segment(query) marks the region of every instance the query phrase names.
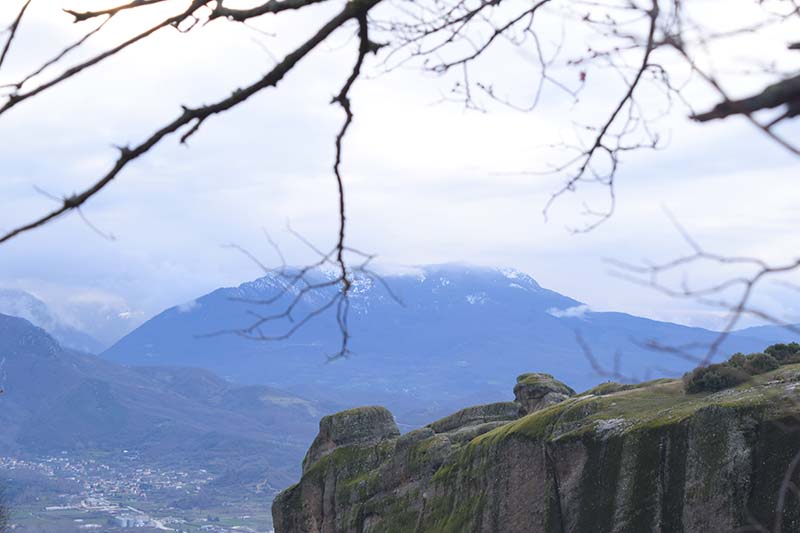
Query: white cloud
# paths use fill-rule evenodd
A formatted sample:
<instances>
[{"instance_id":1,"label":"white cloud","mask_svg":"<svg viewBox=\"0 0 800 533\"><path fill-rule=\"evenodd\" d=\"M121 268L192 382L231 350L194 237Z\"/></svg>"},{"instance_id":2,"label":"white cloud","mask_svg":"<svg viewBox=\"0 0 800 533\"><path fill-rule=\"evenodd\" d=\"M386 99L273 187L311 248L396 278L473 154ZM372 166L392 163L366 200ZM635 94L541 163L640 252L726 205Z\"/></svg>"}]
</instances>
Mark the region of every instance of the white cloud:
<instances>
[{"instance_id":1,"label":"white cloud","mask_svg":"<svg viewBox=\"0 0 800 533\"><path fill-rule=\"evenodd\" d=\"M547 309L547 313L557 318L582 318L591 311L588 305L583 304L580 305L562 309L554 308Z\"/></svg>"},{"instance_id":2,"label":"white cloud","mask_svg":"<svg viewBox=\"0 0 800 533\"><path fill-rule=\"evenodd\" d=\"M195 298L178 306L177 308L180 313L186 313L196 309L201 305Z\"/></svg>"}]
</instances>

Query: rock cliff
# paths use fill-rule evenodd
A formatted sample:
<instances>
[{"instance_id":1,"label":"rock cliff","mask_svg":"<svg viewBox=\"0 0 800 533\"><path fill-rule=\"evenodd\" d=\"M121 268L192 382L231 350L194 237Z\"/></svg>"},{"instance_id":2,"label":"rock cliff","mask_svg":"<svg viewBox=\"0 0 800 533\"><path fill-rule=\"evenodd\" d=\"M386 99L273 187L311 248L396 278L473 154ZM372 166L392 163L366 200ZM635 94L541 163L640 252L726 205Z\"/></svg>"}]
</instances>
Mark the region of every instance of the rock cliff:
<instances>
[{"instance_id":1,"label":"rock cliff","mask_svg":"<svg viewBox=\"0 0 800 533\"><path fill-rule=\"evenodd\" d=\"M276 533L429 531L434 532L730 532L744 527L800 531L800 504L796 496L780 488L800 448L800 432L796 431L800 414L800 365L794 364L754 377L744 385L714 393L686 394L682 381L665 379L637 385L604 384L578 395L548 374L523 374L514 389L515 401L468 408L401 437L388 411L373 407L352 410L322 419L319 435L306 458L302 480L276 497L272 508Z\"/></svg>"}]
</instances>

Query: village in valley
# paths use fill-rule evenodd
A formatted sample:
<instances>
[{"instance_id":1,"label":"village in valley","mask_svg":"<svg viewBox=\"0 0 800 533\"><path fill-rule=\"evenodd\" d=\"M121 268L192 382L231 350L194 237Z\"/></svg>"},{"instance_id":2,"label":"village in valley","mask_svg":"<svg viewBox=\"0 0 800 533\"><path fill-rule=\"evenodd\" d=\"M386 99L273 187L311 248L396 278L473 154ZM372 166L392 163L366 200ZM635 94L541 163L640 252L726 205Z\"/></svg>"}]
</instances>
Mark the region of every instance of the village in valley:
<instances>
[{"instance_id":1,"label":"village in valley","mask_svg":"<svg viewBox=\"0 0 800 533\"><path fill-rule=\"evenodd\" d=\"M20 502L12 516L11 530L23 532L111 531L132 528L142 531L210 532L214 533L237 532L254 533L271 531L271 521L262 501L243 495L231 495L230 501L219 501L210 486L216 477L204 469L173 469L142 465L136 452L124 450L101 457L77 457L64 452L60 455L31 458L0 457L0 477L6 481L7 491L16 489L24 492L14 496Z\"/></svg>"}]
</instances>

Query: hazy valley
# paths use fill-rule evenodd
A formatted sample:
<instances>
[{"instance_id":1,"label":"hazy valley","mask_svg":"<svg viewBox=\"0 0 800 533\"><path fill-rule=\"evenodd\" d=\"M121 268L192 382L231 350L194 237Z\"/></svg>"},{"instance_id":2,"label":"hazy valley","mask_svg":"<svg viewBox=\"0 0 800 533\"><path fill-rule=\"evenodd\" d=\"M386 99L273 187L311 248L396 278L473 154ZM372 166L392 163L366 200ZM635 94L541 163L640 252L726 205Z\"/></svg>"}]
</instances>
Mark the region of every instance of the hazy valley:
<instances>
[{"instance_id":1,"label":"hazy valley","mask_svg":"<svg viewBox=\"0 0 800 533\"><path fill-rule=\"evenodd\" d=\"M575 336L578 331L603 365L613 365L615 352L621 352L621 370L640 380L685 372L693 363L647 349L652 341L667 345L711 342L717 333L618 313L593 313L578 301L540 287L531 277L517 271L448 265L421 267L413 273L384 278L402 305L371 279L359 279L352 294L352 357L325 362L339 342L339 330L323 316L285 342L258 342L230 334L207 336L213 332L244 327L258 306L241 300L266 300L286 289L282 278L273 276L216 291L157 315L98 356L69 349L25 319L0 315L0 375L4 389L0 419L5 429L0 438L1 469L18 522L34 532L38 524L67 531L84 526L120 527L119 516L150 527L211 528L228 531L236 525L265 531L270 525L269 503L276 493L299 479L301 462L323 415L362 405L385 405L391 409L402 432L418 428L465 406L509 400L514 377L528 370L554 373L576 390L583 390L603 379L592 368ZM788 335L775 327L739 331L724 342L724 353L755 351ZM301 305L314 306L314 293ZM42 309L30 319L47 316Z\"/></svg>"}]
</instances>

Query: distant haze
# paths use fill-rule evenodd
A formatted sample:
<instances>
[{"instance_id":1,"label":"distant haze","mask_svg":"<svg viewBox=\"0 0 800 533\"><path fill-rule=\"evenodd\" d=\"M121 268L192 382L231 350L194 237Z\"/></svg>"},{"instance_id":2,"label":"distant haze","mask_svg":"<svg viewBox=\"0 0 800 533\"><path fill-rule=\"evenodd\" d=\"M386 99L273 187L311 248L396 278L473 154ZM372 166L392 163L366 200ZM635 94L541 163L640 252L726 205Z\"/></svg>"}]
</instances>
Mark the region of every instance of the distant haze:
<instances>
[{"instance_id":1,"label":"distant haze","mask_svg":"<svg viewBox=\"0 0 800 533\"><path fill-rule=\"evenodd\" d=\"M497 105L484 115L439 101L452 83L408 70L359 81L353 92L355 123L344 147L349 245L376 255L386 267L458 261L521 269L547 287L581 300L593 309L622 311L683 324L720 327L720 312L690 302L671 299L608 275L607 259L664 261L689 250L663 213L666 206L703 245L716 252L784 260L800 248L800 212L797 208L797 161L741 119L699 126L687 120L688 110L679 106L658 125L668 143L664 150L632 154L624 160L617 179L617 211L609 222L587 235L572 235L566 228L581 225L582 202L603 202L604 196L585 188L557 203L547 222L541 211L560 179L519 174L553 164L552 154L540 148L569 136L574 121L596 111L594 99L574 106L571 100L547 91L537 113L519 113ZM281 246L289 263L304 264L314 255L285 230L287 222L322 249L333 245L337 229L335 188L331 173L334 134L341 122L341 111L328 104L351 61L348 36L338 34L330 46L309 58L275 90L256 97L237 110L209 120L186 148L172 139L124 172L114 184L84 207L84 215L113 241L99 235L75 215L0 246L0 286L30 291L69 322L80 323L97 338L107 343L160 311L221 286L233 286L261 275L258 266L221 244L238 243L272 266L279 261L261 232L264 227ZM166 31L45 96L22 105L0 121L0 193L3 199L0 228L11 228L52 207L52 201L33 186L56 196L70 194L96 179L116 155L111 146L132 142L176 115L180 105L208 102L260 73L272 61L262 45L279 54L287 48L286 41L248 32L228 32L212 24L186 35ZM32 3L25 31L3 67L10 77L69 42L80 29L48 2ZM762 287L754 304L792 321L800 320L795 291L777 285ZM587 77L615 100L619 87L595 69ZM717 269L702 265L688 276L697 282L719 279ZM528 70L497 69L512 81L529 80ZM792 124L784 135L796 138L800 125ZM744 78L737 91L746 91L753 83ZM712 101L715 95L699 94L700 101ZM769 46L786 46L778 39Z\"/></svg>"}]
</instances>

